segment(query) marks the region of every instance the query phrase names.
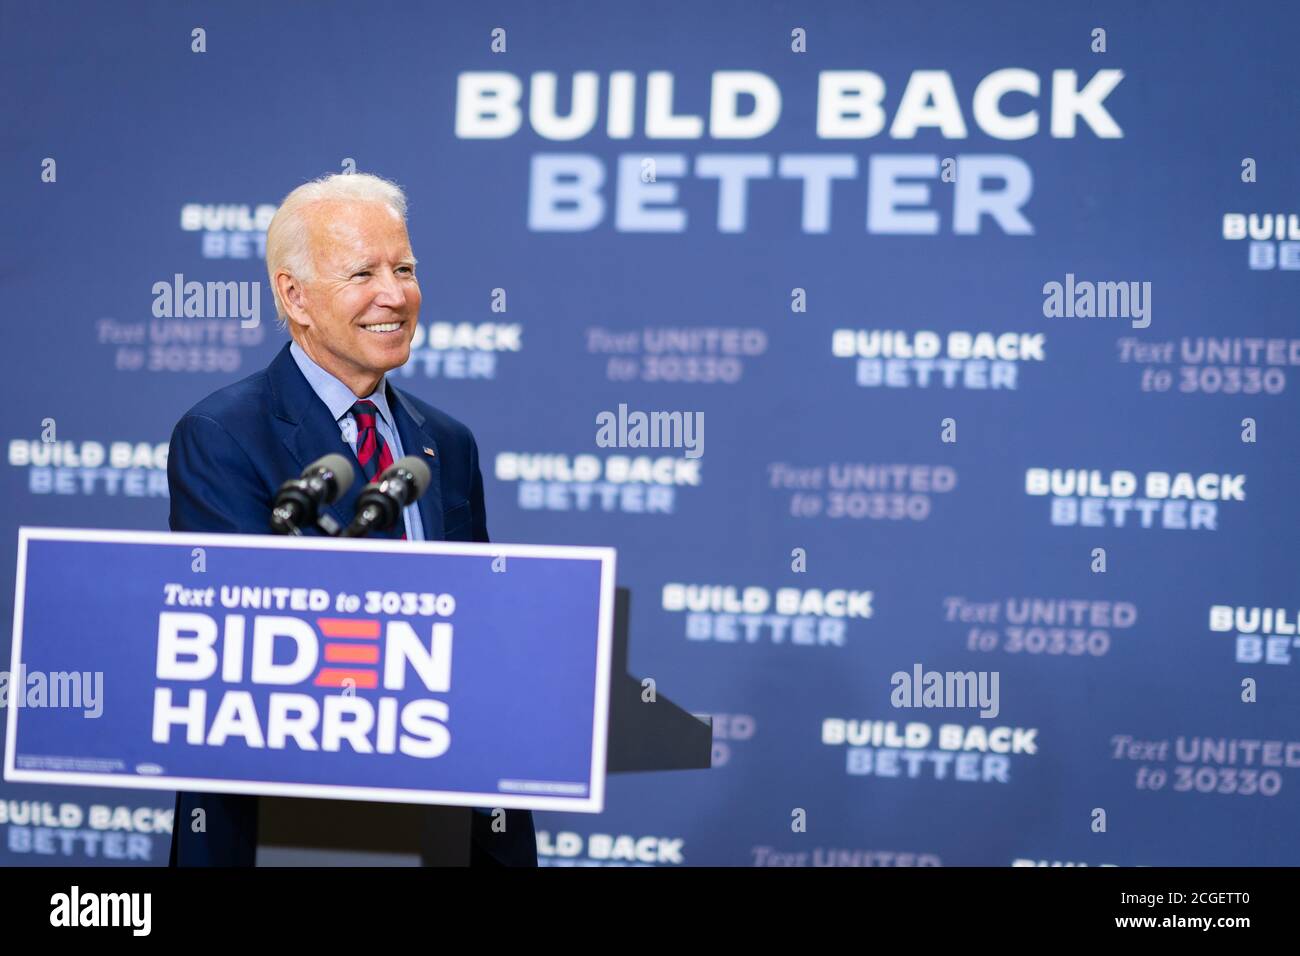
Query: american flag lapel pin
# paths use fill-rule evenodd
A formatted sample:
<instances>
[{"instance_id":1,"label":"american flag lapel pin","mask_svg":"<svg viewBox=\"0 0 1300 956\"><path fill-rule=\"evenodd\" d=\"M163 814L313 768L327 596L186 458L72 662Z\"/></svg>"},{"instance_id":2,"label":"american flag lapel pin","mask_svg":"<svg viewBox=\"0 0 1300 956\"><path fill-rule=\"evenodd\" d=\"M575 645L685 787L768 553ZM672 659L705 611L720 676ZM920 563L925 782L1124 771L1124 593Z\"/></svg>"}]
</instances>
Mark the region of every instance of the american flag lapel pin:
<instances>
[{"instance_id":1,"label":"american flag lapel pin","mask_svg":"<svg viewBox=\"0 0 1300 956\"><path fill-rule=\"evenodd\" d=\"M435 457L435 453L434 449L428 446L424 446L423 449L424 453L430 457Z\"/></svg>"}]
</instances>

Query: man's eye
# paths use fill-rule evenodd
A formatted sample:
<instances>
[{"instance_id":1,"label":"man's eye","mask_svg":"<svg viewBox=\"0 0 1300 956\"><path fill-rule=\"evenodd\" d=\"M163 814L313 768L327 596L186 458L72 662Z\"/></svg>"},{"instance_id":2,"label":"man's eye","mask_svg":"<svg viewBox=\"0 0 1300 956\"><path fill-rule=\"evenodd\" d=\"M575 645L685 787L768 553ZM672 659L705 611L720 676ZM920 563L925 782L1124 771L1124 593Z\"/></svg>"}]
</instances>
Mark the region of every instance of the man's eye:
<instances>
[{"instance_id":1,"label":"man's eye","mask_svg":"<svg viewBox=\"0 0 1300 956\"><path fill-rule=\"evenodd\" d=\"M364 271L356 273L351 277L355 278L361 276L369 276L371 273L368 271Z\"/></svg>"}]
</instances>

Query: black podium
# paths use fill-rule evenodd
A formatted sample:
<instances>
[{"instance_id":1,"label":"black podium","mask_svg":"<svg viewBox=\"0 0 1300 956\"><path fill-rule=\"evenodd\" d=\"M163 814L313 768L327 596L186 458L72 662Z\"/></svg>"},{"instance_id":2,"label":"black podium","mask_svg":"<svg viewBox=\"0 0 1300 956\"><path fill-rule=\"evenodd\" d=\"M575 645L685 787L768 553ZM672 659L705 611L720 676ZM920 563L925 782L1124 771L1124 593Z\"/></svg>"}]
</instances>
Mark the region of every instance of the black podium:
<instances>
[{"instance_id":1,"label":"black podium","mask_svg":"<svg viewBox=\"0 0 1300 956\"><path fill-rule=\"evenodd\" d=\"M464 866L469 865L471 808L273 797L260 797L258 866L310 865L314 866L353 865ZM654 701L644 701L641 680L628 673L630 591L617 587L613 626L606 773L626 773L710 768L712 747L711 718L696 717L656 691Z\"/></svg>"}]
</instances>

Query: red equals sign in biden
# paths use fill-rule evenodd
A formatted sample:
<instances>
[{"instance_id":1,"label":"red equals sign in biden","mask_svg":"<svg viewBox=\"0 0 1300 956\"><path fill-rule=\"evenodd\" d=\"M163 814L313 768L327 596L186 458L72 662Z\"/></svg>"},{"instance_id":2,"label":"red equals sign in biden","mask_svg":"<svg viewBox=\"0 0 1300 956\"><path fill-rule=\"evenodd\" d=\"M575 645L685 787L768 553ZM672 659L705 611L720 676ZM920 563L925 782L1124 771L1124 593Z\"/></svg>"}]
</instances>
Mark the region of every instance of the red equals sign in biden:
<instances>
[{"instance_id":1,"label":"red equals sign in biden","mask_svg":"<svg viewBox=\"0 0 1300 956\"><path fill-rule=\"evenodd\" d=\"M371 689L378 686L380 620L322 618L317 620L317 626L326 639L324 646L324 665L317 674L313 684L325 687L351 687Z\"/></svg>"}]
</instances>

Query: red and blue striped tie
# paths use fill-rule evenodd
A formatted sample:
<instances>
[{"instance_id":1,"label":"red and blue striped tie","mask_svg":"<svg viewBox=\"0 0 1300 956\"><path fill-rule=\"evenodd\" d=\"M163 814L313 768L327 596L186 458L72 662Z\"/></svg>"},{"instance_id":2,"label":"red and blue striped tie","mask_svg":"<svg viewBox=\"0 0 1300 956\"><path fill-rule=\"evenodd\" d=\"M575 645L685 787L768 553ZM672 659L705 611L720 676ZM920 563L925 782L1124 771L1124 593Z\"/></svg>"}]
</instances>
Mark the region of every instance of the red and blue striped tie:
<instances>
[{"instance_id":1,"label":"red and blue striped tie","mask_svg":"<svg viewBox=\"0 0 1300 956\"><path fill-rule=\"evenodd\" d=\"M374 403L368 400L359 400L351 407L350 411L354 418L357 426L356 443L356 457L364 472L368 483L393 464L392 453L376 427L377 408ZM407 538L403 529L401 539ZM399 522L399 527L403 527L403 522Z\"/></svg>"}]
</instances>

